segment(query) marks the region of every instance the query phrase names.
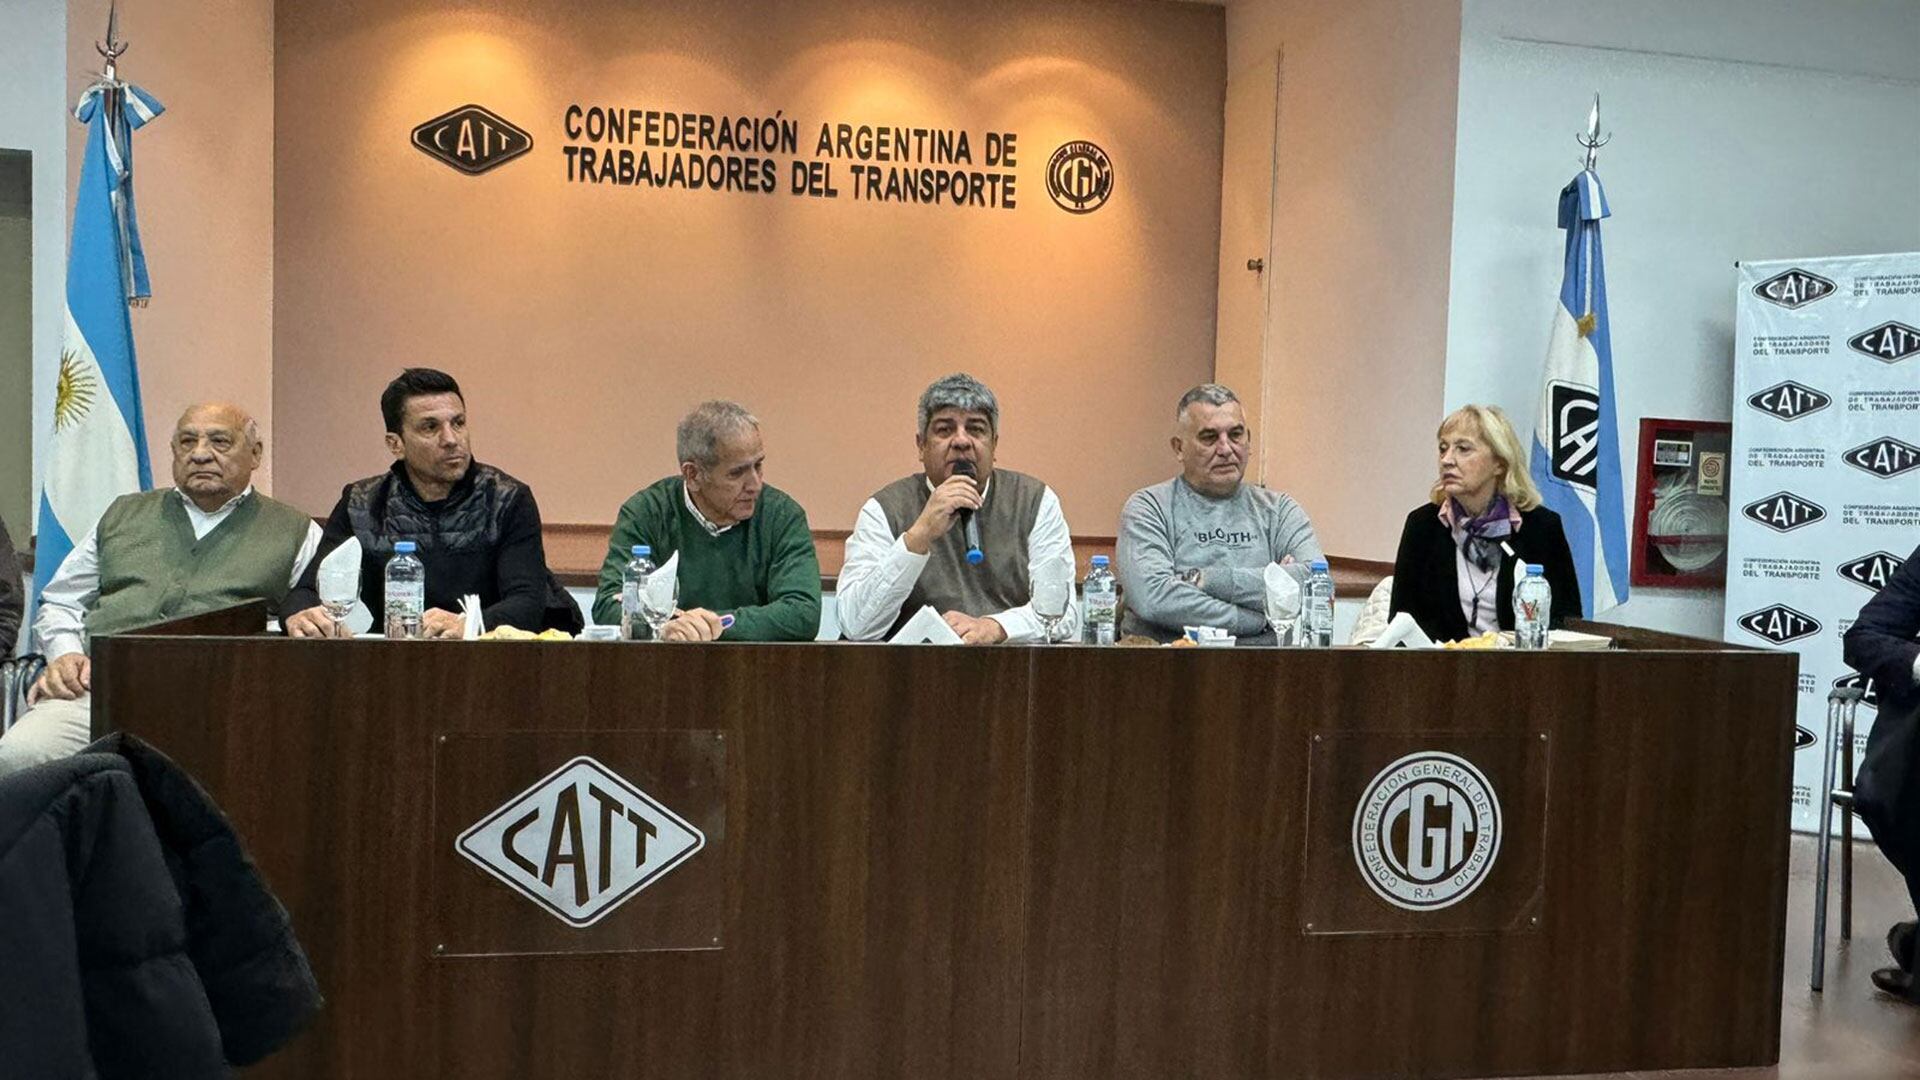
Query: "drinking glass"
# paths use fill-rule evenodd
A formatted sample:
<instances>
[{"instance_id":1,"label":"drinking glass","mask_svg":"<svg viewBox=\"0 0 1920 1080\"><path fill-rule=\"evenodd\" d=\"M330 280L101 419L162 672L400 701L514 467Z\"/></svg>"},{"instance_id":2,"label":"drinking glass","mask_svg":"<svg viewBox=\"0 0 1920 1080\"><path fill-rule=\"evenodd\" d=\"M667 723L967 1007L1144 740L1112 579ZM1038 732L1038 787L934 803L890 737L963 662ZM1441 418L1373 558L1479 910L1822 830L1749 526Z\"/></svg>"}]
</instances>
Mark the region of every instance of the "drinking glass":
<instances>
[{"instance_id":1,"label":"drinking glass","mask_svg":"<svg viewBox=\"0 0 1920 1080\"><path fill-rule=\"evenodd\" d=\"M1066 615L1073 591L1073 584L1070 572L1064 575L1052 573L1035 576L1032 587L1032 608L1044 626L1043 644L1055 643L1055 630Z\"/></svg>"},{"instance_id":2,"label":"drinking glass","mask_svg":"<svg viewBox=\"0 0 1920 1080\"><path fill-rule=\"evenodd\" d=\"M1267 620L1275 635L1275 646L1285 647L1297 644L1300 619L1305 592L1305 565L1292 562L1281 567L1296 586L1290 589L1269 584L1266 597L1266 610Z\"/></svg>"},{"instance_id":3,"label":"drinking glass","mask_svg":"<svg viewBox=\"0 0 1920 1080\"><path fill-rule=\"evenodd\" d=\"M358 568L352 566L342 567L330 567L323 565L316 576L316 587L322 606L334 624L337 635L342 633L344 625L356 602L358 589Z\"/></svg>"},{"instance_id":4,"label":"drinking glass","mask_svg":"<svg viewBox=\"0 0 1920 1080\"><path fill-rule=\"evenodd\" d=\"M652 639L658 641L663 628L674 616L677 608L678 590L677 574L669 575L656 571L645 579L640 591L641 612L652 631Z\"/></svg>"}]
</instances>

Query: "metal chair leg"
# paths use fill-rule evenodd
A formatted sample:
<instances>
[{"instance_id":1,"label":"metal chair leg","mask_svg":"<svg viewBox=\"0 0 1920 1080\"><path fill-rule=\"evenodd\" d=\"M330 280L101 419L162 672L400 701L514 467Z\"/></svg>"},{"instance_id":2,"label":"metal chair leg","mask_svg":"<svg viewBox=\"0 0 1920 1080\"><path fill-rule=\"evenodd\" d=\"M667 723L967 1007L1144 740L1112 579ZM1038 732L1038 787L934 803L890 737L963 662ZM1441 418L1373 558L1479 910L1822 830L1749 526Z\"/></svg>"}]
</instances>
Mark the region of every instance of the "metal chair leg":
<instances>
[{"instance_id":1,"label":"metal chair leg","mask_svg":"<svg viewBox=\"0 0 1920 1080\"><path fill-rule=\"evenodd\" d=\"M1854 818L1854 769L1855 749L1854 730L1855 710L1851 703L1843 703L1841 710L1841 729L1843 745L1842 772L1842 793L1836 792L1831 798L1839 805L1842 816L1841 884L1840 899L1840 936L1843 941L1851 941L1852 905Z\"/></svg>"},{"instance_id":2,"label":"metal chair leg","mask_svg":"<svg viewBox=\"0 0 1920 1080\"><path fill-rule=\"evenodd\" d=\"M1828 887L1833 806L1831 800L1835 769L1840 748L1837 744L1842 732L1836 716L1836 701L1830 697L1827 730L1827 742L1823 752L1822 782L1816 797L1816 811L1818 815L1816 885L1810 987L1813 992L1823 992L1828 906Z\"/></svg>"}]
</instances>

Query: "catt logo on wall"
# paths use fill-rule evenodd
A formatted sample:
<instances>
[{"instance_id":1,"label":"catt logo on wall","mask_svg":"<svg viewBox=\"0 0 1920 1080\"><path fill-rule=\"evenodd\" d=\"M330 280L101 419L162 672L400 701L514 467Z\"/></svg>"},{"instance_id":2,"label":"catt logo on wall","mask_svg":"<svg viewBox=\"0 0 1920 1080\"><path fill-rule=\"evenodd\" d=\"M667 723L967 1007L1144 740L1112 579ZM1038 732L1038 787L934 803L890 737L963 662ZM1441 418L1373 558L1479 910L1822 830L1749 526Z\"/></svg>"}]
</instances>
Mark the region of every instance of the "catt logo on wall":
<instances>
[{"instance_id":1,"label":"catt logo on wall","mask_svg":"<svg viewBox=\"0 0 1920 1080\"><path fill-rule=\"evenodd\" d=\"M1787 421L1792 421L1826 408L1832 403L1830 396L1805 384L1790 380L1775 385L1752 395L1746 400L1750 407Z\"/></svg>"},{"instance_id":2,"label":"catt logo on wall","mask_svg":"<svg viewBox=\"0 0 1920 1080\"><path fill-rule=\"evenodd\" d=\"M1861 704L1867 707L1877 709L1878 703L1877 689L1872 679L1858 673L1852 673L1833 680L1833 689L1859 689L1862 693Z\"/></svg>"},{"instance_id":3,"label":"catt logo on wall","mask_svg":"<svg viewBox=\"0 0 1920 1080\"><path fill-rule=\"evenodd\" d=\"M595 760L584 756L571 760L468 829L456 841L457 852L570 926L584 929L696 854L706 844L703 832Z\"/></svg>"},{"instance_id":4,"label":"catt logo on wall","mask_svg":"<svg viewBox=\"0 0 1920 1080\"><path fill-rule=\"evenodd\" d=\"M1823 299L1832 293L1836 287L1834 282L1817 274L1793 268L1754 286L1753 294L1761 299L1787 309L1797 309Z\"/></svg>"},{"instance_id":5,"label":"catt logo on wall","mask_svg":"<svg viewBox=\"0 0 1920 1080\"><path fill-rule=\"evenodd\" d=\"M1115 178L1112 163L1103 149L1088 141L1076 140L1058 147L1047 165L1047 188L1054 202L1062 208L1077 214L1091 213L1105 204L1112 194Z\"/></svg>"},{"instance_id":6,"label":"catt logo on wall","mask_svg":"<svg viewBox=\"0 0 1920 1080\"><path fill-rule=\"evenodd\" d=\"M1811 616L1781 604L1774 605L1740 616L1738 624L1748 632L1775 644L1783 644L1819 633L1823 625Z\"/></svg>"},{"instance_id":7,"label":"catt logo on wall","mask_svg":"<svg viewBox=\"0 0 1920 1080\"><path fill-rule=\"evenodd\" d=\"M412 132L412 144L430 156L464 173L477 175L498 167L530 151L533 144L530 134L478 104L468 104L419 125Z\"/></svg>"},{"instance_id":8,"label":"catt logo on wall","mask_svg":"<svg viewBox=\"0 0 1920 1080\"><path fill-rule=\"evenodd\" d=\"M1920 329L1898 322L1891 321L1848 339L1848 346L1858 352L1886 363L1896 363L1920 353Z\"/></svg>"},{"instance_id":9,"label":"catt logo on wall","mask_svg":"<svg viewBox=\"0 0 1920 1080\"><path fill-rule=\"evenodd\" d=\"M1353 827L1354 856L1363 877L1376 894L1395 906L1411 910L1438 910L1461 902L1484 881L1499 852L1501 836L1501 808L1491 784L1479 769L1461 756L1438 751L1421 751L1403 757L1384 768L1365 789L1356 810Z\"/></svg>"},{"instance_id":10,"label":"catt logo on wall","mask_svg":"<svg viewBox=\"0 0 1920 1080\"><path fill-rule=\"evenodd\" d=\"M1591 490L1597 489L1595 472L1598 459L1599 401L1597 388L1554 380L1550 384L1552 427L1551 473L1555 478Z\"/></svg>"},{"instance_id":11,"label":"catt logo on wall","mask_svg":"<svg viewBox=\"0 0 1920 1080\"><path fill-rule=\"evenodd\" d=\"M1795 729L1794 749L1798 751L1812 746L1818 741L1815 733L1803 726L1796 724Z\"/></svg>"},{"instance_id":12,"label":"catt logo on wall","mask_svg":"<svg viewBox=\"0 0 1920 1080\"><path fill-rule=\"evenodd\" d=\"M1848 464L1881 478L1889 478L1920 468L1920 448L1896 438L1883 437L1846 451L1843 457Z\"/></svg>"},{"instance_id":13,"label":"catt logo on wall","mask_svg":"<svg viewBox=\"0 0 1920 1080\"><path fill-rule=\"evenodd\" d=\"M1836 572L1844 578L1877 593L1882 589L1897 569L1904 563L1904 559L1884 551L1879 551L1842 564L1836 567Z\"/></svg>"},{"instance_id":14,"label":"catt logo on wall","mask_svg":"<svg viewBox=\"0 0 1920 1080\"><path fill-rule=\"evenodd\" d=\"M1823 507L1784 490L1742 507L1742 514L1748 518L1775 531L1785 533L1826 519L1827 513Z\"/></svg>"}]
</instances>

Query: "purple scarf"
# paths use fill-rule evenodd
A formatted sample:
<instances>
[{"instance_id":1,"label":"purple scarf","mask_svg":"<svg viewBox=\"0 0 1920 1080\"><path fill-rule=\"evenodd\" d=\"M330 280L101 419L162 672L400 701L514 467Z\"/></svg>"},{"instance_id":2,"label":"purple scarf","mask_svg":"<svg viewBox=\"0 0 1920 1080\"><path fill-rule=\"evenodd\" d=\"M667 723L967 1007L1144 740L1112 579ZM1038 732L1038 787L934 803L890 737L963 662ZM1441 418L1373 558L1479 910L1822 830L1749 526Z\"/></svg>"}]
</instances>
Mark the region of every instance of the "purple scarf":
<instances>
[{"instance_id":1,"label":"purple scarf","mask_svg":"<svg viewBox=\"0 0 1920 1080\"><path fill-rule=\"evenodd\" d=\"M1476 516L1469 516L1463 506L1455 499L1449 498L1439 512L1444 523L1462 537L1459 544L1468 561L1485 573L1498 565L1503 541L1519 530L1520 518L1503 495L1497 495L1483 512Z\"/></svg>"}]
</instances>

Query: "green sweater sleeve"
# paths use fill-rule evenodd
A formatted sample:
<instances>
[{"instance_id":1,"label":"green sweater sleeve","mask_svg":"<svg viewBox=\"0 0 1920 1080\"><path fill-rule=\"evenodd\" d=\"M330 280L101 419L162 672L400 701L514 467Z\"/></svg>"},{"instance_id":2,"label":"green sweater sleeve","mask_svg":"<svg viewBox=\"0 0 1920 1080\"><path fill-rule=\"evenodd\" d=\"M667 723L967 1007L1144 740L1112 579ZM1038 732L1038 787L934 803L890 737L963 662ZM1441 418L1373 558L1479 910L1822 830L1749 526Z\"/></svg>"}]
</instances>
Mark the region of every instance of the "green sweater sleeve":
<instances>
[{"instance_id":1,"label":"green sweater sleeve","mask_svg":"<svg viewBox=\"0 0 1920 1080\"><path fill-rule=\"evenodd\" d=\"M601 625L619 625L621 614L621 592L625 567L630 559L633 545L645 542L643 516L644 496L643 492L629 499L621 508L610 536L609 549L600 572L592 609L593 623Z\"/></svg>"},{"instance_id":2,"label":"green sweater sleeve","mask_svg":"<svg viewBox=\"0 0 1920 1080\"><path fill-rule=\"evenodd\" d=\"M821 613L821 581L817 555L804 509L790 500L783 500L769 516L767 604L735 609L735 621L721 639L731 641L811 641L818 636Z\"/></svg>"}]
</instances>

